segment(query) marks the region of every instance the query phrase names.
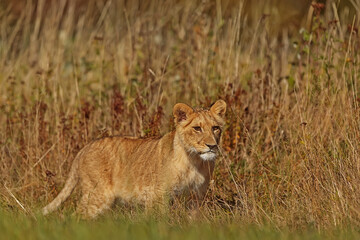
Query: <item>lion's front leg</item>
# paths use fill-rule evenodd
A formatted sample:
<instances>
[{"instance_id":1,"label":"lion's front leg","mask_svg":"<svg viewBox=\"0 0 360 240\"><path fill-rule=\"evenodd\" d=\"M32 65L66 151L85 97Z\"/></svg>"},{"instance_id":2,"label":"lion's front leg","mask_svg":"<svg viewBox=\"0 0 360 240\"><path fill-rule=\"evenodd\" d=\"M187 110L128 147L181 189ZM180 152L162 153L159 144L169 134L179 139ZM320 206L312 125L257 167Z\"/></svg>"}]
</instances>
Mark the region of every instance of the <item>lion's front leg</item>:
<instances>
[{"instance_id":1,"label":"lion's front leg","mask_svg":"<svg viewBox=\"0 0 360 240\"><path fill-rule=\"evenodd\" d=\"M144 204L145 212L148 215L154 215L152 214L161 215L165 215L168 211L169 205L169 201L167 197L165 196L158 196L157 198L151 199L146 200Z\"/></svg>"},{"instance_id":2,"label":"lion's front leg","mask_svg":"<svg viewBox=\"0 0 360 240\"><path fill-rule=\"evenodd\" d=\"M186 204L186 208L187 208L189 215L188 213L189 218L194 220L200 217L201 212L200 209L203 204L205 196L206 195L205 192L193 191L191 191L188 200Z\"/></svg>"}]
</instances>

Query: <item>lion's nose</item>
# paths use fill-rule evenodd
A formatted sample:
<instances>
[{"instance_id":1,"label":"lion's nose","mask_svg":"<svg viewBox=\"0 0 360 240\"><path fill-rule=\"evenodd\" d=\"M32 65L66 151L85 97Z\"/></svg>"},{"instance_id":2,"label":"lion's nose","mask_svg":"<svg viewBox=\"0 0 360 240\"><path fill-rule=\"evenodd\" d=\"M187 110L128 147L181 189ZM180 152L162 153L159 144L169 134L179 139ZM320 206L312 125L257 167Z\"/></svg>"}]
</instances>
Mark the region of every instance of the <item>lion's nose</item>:
<instances>
[{"instance_id":1,"label":"lion's nose","mask_svg":"<svg viewBox=\"0 0 360 240\"><path fill-rule=\"evenodd\" d=\"M212 145L206 144L207 148L208 146L210 150L213 150L217 148L217 145Z\"/></svg>"}]
</instances>

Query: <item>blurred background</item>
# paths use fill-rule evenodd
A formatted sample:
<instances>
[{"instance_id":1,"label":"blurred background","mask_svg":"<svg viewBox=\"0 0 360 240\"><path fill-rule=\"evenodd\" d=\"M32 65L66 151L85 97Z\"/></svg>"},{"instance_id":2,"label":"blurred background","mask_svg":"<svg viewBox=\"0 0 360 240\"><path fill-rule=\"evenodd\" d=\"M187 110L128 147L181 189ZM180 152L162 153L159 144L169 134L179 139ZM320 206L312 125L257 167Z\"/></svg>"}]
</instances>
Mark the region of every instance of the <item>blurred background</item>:
<instances>
[{"instance_id":1,"label":"blurred background","mask_svg":"<svg viewBox=\"0 0 360 240\"><path fill-rule=\"evenodd\" d=\"M326 1L274 0L243 1L223 0L144 0L140 1L108 0L1 0L0 5L0 177L0 206L5 209L15 210L29 214L53 199L62 188L73 159L77 152L92 139L116 134L143 137L157 136L174 129L171 113L174 103L183 102L193 106L206 107L219 98L223 99L228 103L227 121L222 144L222 155L218 162L210 189L202 208L204 218L210 220L218 217L239 219L243 222L260 224L268 221L277 226L301 227L310 224L319 228L349 223L360 224L360 196L359 121L359 32L360 0L330 0ZM72 208L76 202L71 200L66 202L65 208Z\"/></svg>"}]
</instances>

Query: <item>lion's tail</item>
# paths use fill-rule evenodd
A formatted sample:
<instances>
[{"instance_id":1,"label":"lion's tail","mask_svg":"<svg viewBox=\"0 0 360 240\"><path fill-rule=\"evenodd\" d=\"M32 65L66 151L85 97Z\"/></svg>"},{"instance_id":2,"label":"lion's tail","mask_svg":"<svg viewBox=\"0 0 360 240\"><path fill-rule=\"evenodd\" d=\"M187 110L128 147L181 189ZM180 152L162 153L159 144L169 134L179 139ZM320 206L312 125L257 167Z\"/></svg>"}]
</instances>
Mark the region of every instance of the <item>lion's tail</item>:
<instances>
[{"instance_id":1,"label":"lion's tail","mask_svg":"<svg viewBox=\"0 0 360 240\"><path fill-rule=\"evenodd\" d=\"M69 197L78 182L79 178L78 171L79 161L78 157L76 158L75 158L70 171L69 176L67 180L63 189L62 190L53 201L43 208L42 211L43 215L46 215L57 209L61 204L63 202Z\"/></svg>"}]
</instances>

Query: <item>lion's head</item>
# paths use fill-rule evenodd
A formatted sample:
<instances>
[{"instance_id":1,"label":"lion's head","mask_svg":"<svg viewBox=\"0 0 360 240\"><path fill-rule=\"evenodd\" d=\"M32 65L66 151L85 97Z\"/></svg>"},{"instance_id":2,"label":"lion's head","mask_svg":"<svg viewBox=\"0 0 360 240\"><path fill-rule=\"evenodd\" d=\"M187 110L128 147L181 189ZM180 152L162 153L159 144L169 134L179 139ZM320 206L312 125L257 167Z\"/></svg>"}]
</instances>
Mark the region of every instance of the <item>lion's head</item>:
<instances>
[{"instance_id":1,"label":"lion's head","mask_svg":"<svg viewBox=\"0 0 360 240\"><path fill-rule=\"evenodd\" d=\"M176 130L181 142L185 149L190 154L197 154L202 160L215 160L219 151L219 143L224 124L224 117L226 110L226 103L222 100L218 100L209 109L203 110L195 110L186 104L178 103L173 107L173 113L175 120Z\"/></svg>"}]
</instances>

